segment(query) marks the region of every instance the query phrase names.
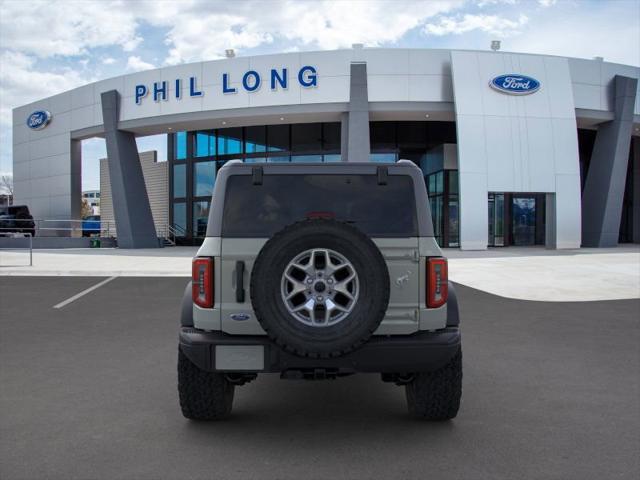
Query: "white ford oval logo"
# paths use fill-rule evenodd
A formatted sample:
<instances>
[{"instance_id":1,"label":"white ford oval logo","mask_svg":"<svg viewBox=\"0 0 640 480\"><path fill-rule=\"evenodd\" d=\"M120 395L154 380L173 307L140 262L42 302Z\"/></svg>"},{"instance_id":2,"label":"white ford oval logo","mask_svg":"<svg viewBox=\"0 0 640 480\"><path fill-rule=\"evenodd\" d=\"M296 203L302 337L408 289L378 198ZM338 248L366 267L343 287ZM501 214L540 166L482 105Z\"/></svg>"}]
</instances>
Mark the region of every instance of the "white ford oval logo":
<instances>
[{"instance_id":1,"label":"white ford oval logo","mask_svg":"<svg viewBox=\"0 0 640 480\"><path fill-rule=\"evenodd\" d=\"M539 81L529 76L518 74L505 74L494 78L488 83L492 88L503 93L514 95L524 95L531 94L539 90L541 85Z\"/></svg>"}]
</instances>

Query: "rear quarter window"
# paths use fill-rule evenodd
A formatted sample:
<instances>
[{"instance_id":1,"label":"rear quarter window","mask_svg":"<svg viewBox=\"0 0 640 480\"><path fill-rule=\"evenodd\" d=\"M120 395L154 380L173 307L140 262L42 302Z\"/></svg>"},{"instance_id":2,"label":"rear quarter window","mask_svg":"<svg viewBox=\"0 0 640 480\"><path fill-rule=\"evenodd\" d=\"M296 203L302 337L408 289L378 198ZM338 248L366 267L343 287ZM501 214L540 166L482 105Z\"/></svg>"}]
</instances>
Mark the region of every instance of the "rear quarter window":
<instances>
[{"instance_id":1,"label":"rear quarter window","mask_svg":"<svg viewBox=\"0 0 640 480\"><path fill-rule=\"evenodd\" d=\"M227 180L222 227L222 235L228 237L270 237L288 225L311 217L327 217L352 224L371 237L409 237L418 235L416 209L412 178L407 175L390 175L386 185L378 185L377 175L264 175L262 185L253 185L251 175L232 175Z\"/></svg>"}]
</instances>

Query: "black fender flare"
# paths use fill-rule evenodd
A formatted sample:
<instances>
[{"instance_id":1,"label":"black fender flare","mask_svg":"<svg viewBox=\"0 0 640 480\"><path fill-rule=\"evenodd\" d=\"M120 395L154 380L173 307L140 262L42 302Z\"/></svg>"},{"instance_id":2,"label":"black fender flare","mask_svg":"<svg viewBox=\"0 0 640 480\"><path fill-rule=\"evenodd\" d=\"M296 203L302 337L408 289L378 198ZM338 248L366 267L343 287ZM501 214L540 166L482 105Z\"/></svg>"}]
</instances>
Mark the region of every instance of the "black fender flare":
<instances>
[{"instance_id":1,"label":"black fender flare","mask_svg":"<svg viewBox=\"0 0 640 480\"><path fill-rule=\"evenodd\" d=\"M192 281L189 281L186 285L182 300L181 307L180 323L182 327L193 327L193 313L192 290Z\"/></svg>"},{"instance_id":2,"label":"black fender flare","mask_svg":"<svg viewBox=\"0 0 640 480\"><path fill-rule=\"evenodd\" d=\"M448 282L447 314L447 327L454 326L459 326L460 322L459 315L459 310L457 297L454 285L452 282Z\"/></svg>"}]
</instances>

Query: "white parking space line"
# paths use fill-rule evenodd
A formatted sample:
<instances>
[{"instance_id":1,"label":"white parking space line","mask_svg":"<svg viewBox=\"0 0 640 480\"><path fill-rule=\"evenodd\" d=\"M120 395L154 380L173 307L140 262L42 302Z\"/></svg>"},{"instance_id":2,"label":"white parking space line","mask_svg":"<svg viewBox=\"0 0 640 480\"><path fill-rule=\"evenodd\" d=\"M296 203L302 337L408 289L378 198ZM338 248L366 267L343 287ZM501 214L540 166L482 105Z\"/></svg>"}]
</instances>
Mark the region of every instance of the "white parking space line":
<instances>
[{"instance_id":1,"label":"white parking space line","mask_svg":"<svg viewBox=\"0 0 640 480\"><path fill-rule=\"evenodd\" d=\"M119 277L113 276L104 280L93 286L88 288L69 298L53 306L54 309L60 309L89 293L95 290Z\"/></svg>"}]
</instances>

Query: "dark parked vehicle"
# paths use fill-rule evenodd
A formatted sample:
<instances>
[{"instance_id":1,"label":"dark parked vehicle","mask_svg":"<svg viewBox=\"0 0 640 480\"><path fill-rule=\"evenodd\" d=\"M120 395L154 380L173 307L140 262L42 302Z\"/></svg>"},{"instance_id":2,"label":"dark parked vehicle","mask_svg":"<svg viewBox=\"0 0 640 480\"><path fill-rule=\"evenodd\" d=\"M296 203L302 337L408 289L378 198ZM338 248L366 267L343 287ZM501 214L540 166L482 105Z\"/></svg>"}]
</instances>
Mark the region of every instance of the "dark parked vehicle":
<instances>
[{"instance_id":1,"label":"dark parked vehicle","mask_svg":"<svg viewBox=\"0 0 640 480\"><path fill-rule=\"evenodd\" d=\"M92 235L99 235L101 231L101 226L100 215L91 215L84 218L82 222L82 233L85 238Z\"/></svg>"},{"instance_id":2,"label":"dark parked vehicle","mask_svg":"<svg viewBox=\"0 0 640 480\"><path fill-rule=\"evenodd\" d=\"M0 207L0 233L28 233L35 237L35 223L27 205L12 205L10 206Z\"/></svg>"}]
</instances>

